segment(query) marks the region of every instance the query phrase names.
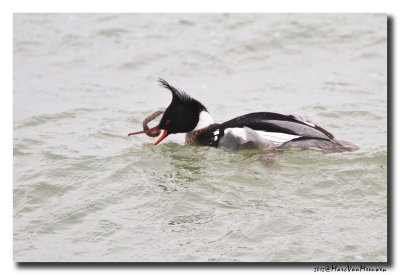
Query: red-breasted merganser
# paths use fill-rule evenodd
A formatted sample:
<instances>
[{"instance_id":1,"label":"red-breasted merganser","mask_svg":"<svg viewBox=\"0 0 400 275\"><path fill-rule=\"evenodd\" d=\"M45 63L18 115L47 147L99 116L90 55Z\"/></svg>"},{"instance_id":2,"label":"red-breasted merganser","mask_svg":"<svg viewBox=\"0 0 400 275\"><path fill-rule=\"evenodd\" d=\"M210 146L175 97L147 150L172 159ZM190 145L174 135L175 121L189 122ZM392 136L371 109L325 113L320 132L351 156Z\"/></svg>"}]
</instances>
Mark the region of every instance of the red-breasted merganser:
<instances>
[{"instance_id":1,"label":"red-breasted merganser","mask_svg":"<svg viewBox=\"0 0 400 275\"><path fill-rule=\"evenodd\" d=\"M172 92L172 101L164 113L159 124L151 129L142 131L129 133L128 136L143 133L151 133L163 130L162 134L154 144L157 145L170 134L181 133L186 133L186 143L189 144L212 146L230 150L253 149L271 149L275 148L282 149L290 148L311 149L318 149L327 152L341 152L359 150L357 146L345 141L341 141L337 139L329 132L315 124L306 120L299 116L289 115L285 115L269 112L259 112L246 114L220 124L215 122L204 105L184 92L173 87L163 79L159 79L161 86L166 88Z\"/></svg>"}]
</instances>

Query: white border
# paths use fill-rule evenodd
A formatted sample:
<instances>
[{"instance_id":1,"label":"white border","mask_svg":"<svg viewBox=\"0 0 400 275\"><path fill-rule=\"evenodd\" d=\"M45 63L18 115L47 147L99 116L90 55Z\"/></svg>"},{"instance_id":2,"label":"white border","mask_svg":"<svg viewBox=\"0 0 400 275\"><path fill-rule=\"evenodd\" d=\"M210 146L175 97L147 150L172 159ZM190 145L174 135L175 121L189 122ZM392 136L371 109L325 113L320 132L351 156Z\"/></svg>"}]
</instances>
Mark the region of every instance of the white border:
<instances>
[{"instance_id":1,"label":"white border","mask_svg":"<svg viewBox=\"0 0 400 275\"><path fill-rule=\"evenodd\" d=\"M62 1L40 0L31 1L27 0L17 0L8 5L12 12L116 12L220 12L257 12L280 13L297 12L318 13L322 12L335 13L345 12L356 13L387 13L393 11L397 1L386 0L372 1L365 0L361 2L348 0L334 0L326 1L316 0L303 0L299 1L293 0L262 1L256 0L247 0L243 1L233 0L205 0L201 1L171 0L166 1L160 0L133 1L117 0L107 1L103 0L91 1L76 0Z\"/></svg>"},{"instance_id":2,"label":"white border","mask_svg":"<svg viewBox=\"0 0 400 275\"><path fill-rule=\"evenodd\" d=\"M179 0L148 0L136 1L118 0L106 1L102 0L94 1L73 0L65 1L35 0L37 1L19 0L2 3L0 11L0 26L2 39L0 44L1 84L1 111L0 115L2 131L1 138L1 156L4 179L1 184L1 211L2 215L1 238L1 259L2 265L1 269L3 274L13 274L18 272L41 273L65 273L90 274L124 272L158 272L174 274L188 272L187 268L171 268L163 266L154 268L127 267L121 268L105 268L100 266L95 268L28 268L22 269L15 266L12 257L12 228L12 126L12 43L13 13L28 12L259 12L276 13L280 12L335 13L387 13L394 18L394 34L393 45L397 45L396 41L399 34L397 25L399 13L398 0L361 1L339 0L328 1L324 0L275 0L271 1L251 0L242 1L228 0L205 0L201 1ZM312 268L291 268L264 266L247 270L234 266L223 268L219 267L213 268L194 267L189 272L194 273L216 273L227 272L234 274L249 272L263 274L271 272L280 272L294 271L302 273L314 273ZM395 234L399 217L396 205L396 200L399 188L396 188L396 176L394 176L392 189L395 193L393 197L393 212L394 216L393 237L395 242L393 249L393 266L387 273L398 271L399 259L397 252L398 238ZM394 112L394 129L399 129L398 113L395 106L399 106L399 98L395 92L395 85L393 85ZM396 67L398 56L394 51L395 60L393 64L393 84L399 77ZM398 170L399 166L395 156L393 159L394 171ZM399 152L399 146L396 146L394 153L396 157ZM394 142L398 136L396 131L393 137Z\"/></svg>"}]
</instances>

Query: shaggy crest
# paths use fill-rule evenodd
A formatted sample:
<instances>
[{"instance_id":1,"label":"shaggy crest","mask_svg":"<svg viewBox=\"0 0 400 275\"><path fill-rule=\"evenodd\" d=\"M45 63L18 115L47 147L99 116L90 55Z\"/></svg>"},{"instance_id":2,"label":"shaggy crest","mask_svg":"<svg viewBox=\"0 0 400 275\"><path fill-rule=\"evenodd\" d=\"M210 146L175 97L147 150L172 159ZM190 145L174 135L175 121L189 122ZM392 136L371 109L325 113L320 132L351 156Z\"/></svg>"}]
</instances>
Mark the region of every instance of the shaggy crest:
<instances>
[{"instance_id":1,"label":"shaggy crest","mask_svg":"<svg viewBox=\"0 0 400 275\"><path fill-rule=\"evenodd\" d=\"M168 82L161 78L158 79L160 86L169 89L172 93L174 98L176 98L185 103L192 101L194 101L194 99L188 95L188 94L183 91L177 89L169 84Z\"/></svg>"}]
</instances>

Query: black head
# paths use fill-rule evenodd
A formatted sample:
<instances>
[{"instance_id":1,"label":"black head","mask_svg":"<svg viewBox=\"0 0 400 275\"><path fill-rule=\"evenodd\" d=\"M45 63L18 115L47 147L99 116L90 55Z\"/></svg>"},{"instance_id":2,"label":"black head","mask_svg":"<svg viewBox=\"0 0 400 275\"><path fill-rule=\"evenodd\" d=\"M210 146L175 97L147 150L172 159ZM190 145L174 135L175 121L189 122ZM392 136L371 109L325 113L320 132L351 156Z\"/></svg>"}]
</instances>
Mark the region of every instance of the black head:
<instances>
[{"instance_id":1,"label":"black head","mask_svg":"<svg viewBox=\"0 0 400 275\"><path fill-rule=\"evenodd\" d=\"M172 100L170 104L164 113L163 117L158 125L148 130L130 133L128 136L137 134L155 132L155 131L164 130L163 134L159 138L154 144L156 145L160 142L167 136L170 134L179 133L185 133L194 130L199 121L201 111L207 111L207 109L198 101L192 98L184 92L177 89L164 80L162 79L158 79L161 86L171 91L172 95Z\"/></svg>"},{"instance_id":2,"label":"black head","mask_svg":"<svg viewBox=\"0 0 400 275\"><path fill-rule=\"evenodd\" d=\"M159 79L161 86L171 91L172 95L172 100L170 104L166 110L160 122L159 127L161 129L167 130L169 134L178 133L184 133L192 131L196 126L199 120L200 112L206 109L200 102L192 98L187 94L185 92L181 91L170 85L163 79Z\"/></svg>"}]
</instances>

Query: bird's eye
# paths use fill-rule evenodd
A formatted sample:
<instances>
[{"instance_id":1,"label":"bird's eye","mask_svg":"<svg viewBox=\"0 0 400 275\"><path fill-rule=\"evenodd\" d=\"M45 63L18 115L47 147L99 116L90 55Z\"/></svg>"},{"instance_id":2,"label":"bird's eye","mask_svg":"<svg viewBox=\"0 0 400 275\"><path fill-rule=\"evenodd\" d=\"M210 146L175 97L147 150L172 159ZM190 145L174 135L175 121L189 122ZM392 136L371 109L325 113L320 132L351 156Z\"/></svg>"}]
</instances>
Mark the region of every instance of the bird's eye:
<instances>
[{"instance_id":1,"label":"bird's eye","mask_svg":"<svg viewBox=\"0 0 400 275\"><path fill-rule=\"evenodd\" d=\"M165 124L168 125L171 123L171 120L166 120Z\"/></svg>"}]
</instances>

